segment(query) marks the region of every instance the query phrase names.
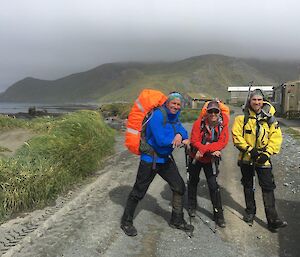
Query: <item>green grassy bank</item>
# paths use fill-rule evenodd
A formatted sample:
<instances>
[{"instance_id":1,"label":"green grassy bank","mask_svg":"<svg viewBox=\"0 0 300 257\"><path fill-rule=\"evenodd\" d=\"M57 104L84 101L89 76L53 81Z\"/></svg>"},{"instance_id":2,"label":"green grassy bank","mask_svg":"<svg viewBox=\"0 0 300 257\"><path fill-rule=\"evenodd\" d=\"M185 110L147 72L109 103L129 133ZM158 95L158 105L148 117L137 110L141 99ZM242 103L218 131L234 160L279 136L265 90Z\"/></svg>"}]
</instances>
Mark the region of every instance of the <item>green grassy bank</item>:
<instances>
[{"instance_id":1,"label":"green grassy bank","mask_svg":"<svg viewBox=\"0 0 300 257\"><path fill-rule=\"evenodd\" d=\"M79 111L79 112L68 114L58 118L40 118L29 121L20 120L9 118L4 116L0 116L0 129L3 130L13 128L27 128L32 130L38 134L33 137L20 148L17 151L13 157L0 159L0 200L2 204L0 206L0 220L2 221L17 212L45 206L50 201L56 198L58 194L67 190L74 183L96 170L104 157L112 153L113 149L114 133L110 128L106 126L98 112L90 111Z\"/></svg>"}]
</instances>

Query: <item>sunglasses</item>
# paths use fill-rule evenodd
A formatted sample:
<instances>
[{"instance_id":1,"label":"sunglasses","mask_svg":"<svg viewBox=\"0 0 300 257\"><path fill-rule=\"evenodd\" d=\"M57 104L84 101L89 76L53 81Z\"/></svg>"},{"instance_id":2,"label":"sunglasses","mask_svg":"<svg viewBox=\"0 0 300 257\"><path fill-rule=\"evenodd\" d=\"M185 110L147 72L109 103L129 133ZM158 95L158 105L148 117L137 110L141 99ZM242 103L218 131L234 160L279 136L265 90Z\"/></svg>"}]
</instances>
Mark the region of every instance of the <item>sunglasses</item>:
<instances>
[{"instance_id":1,"label":"sunglasses","mask_svg":"<svg viewBox=\"0 0 300 257\"><path fill-rule=\"evenodd\" d=\"M220 111L217 109L211 109L206 111L208 112L206 113L213 114L211 113L218 114L219 114Z\"/></svg>"}]
</instances>

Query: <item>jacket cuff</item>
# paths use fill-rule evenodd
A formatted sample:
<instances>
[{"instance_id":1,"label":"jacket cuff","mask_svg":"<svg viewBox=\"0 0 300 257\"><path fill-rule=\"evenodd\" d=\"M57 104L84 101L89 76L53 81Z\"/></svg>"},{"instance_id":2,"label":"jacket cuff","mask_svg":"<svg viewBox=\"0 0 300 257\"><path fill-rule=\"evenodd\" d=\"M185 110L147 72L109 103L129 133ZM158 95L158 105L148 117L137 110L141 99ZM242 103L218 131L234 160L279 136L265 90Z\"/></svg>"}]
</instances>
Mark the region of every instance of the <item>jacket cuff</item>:
<instances>
[{"instance_id":1,"label":"jacket cuff","mask_svg":"<svg viewBox=\"0 0 300 257\"><path fill-rule=\"evenodd\" d=\"M250 146L249 146L245 149L247 150L245 151L250 153L254 148Z\"/></svg>"}]
</instances>

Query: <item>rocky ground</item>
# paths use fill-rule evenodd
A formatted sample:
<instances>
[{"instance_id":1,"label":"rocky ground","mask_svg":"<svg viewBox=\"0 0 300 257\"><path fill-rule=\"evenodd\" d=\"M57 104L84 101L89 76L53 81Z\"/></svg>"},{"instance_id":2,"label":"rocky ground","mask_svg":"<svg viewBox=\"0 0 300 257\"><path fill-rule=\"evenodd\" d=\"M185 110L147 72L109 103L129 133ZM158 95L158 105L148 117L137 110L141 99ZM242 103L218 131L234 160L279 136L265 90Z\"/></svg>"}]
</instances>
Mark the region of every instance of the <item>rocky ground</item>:
<instances>
[{"instance_id":1,"label":"rocky ground","mask_svg":"<svg viewBox=\"0 0 300 257\"><path fill-rule=\"evenodd\" d=\"M205 180L202 173L198 191L198 201L199 205L196 217L191 220L196 229L192 236L181 231L172 229L168 225L171 209L170 205L171 195L170 189L162 179L157 176L151 185L148 192L136 211L135 224L138 230L138 236L133 238L127 237L119 227L119 223L127 196L134 182L139 158L128 153L122 146L123 136L117 138L116 149L117 153L106 160L105 168L96 172L94 176L87 179L86 183L79 186L57 200L55 205L29 213L25 213L18 217L0 226L0 249L2 256L88 256L172 256L176 257L193 256L299 256L300 248L298 241L300 237L300 208L299 204L300 184L300 143L286 133L283 126L284 141L281 153L273 158L274 174L277 186L276 193L278 211L281 216L289 222L289 226L276 233L272 233L267 230L259 186L257 185L256 197L258 209L257 217L253 227L249 227L242 219L244 204L242 189L240 182L240 172L236 164L237 152L230 141L228 147L224 150L220 174L218 179L222 189L222 195L227 226L225 229L216 229L211 214L212 209ZM183 177L186 178L184 152L182 148L175 151L175 157Z\"/></svg>"}]
</instances>

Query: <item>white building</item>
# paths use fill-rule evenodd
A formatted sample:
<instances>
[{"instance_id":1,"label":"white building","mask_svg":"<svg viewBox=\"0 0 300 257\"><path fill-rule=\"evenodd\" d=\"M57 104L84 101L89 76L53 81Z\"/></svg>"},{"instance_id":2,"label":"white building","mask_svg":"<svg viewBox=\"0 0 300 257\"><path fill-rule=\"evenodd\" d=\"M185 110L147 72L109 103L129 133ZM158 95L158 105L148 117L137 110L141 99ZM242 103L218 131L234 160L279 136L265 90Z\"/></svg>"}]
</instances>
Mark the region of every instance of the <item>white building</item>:
<instances>
[{"instance_id":1,"label":"white building","mask_svg":"<svg viewBox=\"0 0 300 257\"><path fill-rule=\"evenodd\" d=\"M228 92L230 92L230 96L229 103L243 103L248 94L249 88L250 87L244 86L240 86L238 87L228 87ZM256 89L260 89L263 91L266 98L271 99L273 96L273 86L262 86L256 85L258 86L253 86L251 87L251 91L255 90Z\"/></svg>"}]
</instances>

